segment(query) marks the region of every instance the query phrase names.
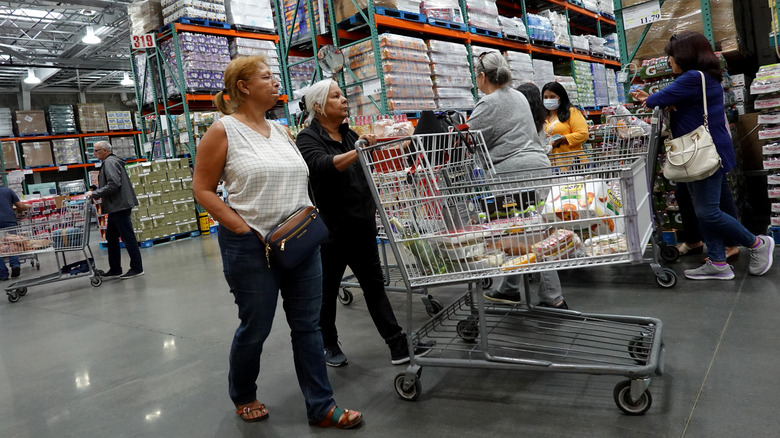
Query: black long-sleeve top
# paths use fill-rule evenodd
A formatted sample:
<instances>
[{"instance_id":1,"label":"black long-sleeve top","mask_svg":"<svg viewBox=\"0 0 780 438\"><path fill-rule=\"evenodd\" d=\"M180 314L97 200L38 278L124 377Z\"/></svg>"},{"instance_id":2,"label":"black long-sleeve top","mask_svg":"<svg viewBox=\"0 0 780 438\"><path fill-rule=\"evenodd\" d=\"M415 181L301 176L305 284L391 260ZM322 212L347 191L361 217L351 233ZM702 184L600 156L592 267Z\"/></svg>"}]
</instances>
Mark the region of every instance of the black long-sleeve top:
<instances>
[{"instance_id":1,"label":"black long-sleeve top","mask_svg":"<svg viewBox=\"0 0 780 438\"><path fill-rule=\"evenodd\" d=\"M336 169L333 161L334 157L352 150L359 137L346 123L338 127L343 139L340 143L332 139L316 118L310 125L298 134L296 143L310 170L310 179L314 195L314 200L323 220L331 232L331 237L337 239L343 236L368 233L376 235L376 224L375 220L376 206L363 170L358 160L341 172Z\"/></svg>"}]
</instances>

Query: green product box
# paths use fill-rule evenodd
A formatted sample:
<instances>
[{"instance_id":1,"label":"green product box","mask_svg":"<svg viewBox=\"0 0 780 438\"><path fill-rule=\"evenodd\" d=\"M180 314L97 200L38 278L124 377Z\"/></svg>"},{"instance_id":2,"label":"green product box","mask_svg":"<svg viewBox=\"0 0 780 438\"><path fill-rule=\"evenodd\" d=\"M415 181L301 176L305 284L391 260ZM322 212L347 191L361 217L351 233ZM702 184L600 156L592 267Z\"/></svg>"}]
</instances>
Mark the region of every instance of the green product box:
<instances>
[{"instance_id":1,"label":"green product box","mask_svg":"<svg viewBox=\"0 0 780 438\"><path fill-rule=\"evenodd\" d=\"M158 205L162 203L161 198L161 194L159 193L150 193L149 196L149 205Z\"/></svg>"},{"instance_id":2,"label":"green product box","mask_svg":"<svg viewBox=\"0 0 780 438\"><path fill-rule=\"evenodd\" d=\"M152 172L158 172L163 169L167 169L167 164L165 161L161 160L151 161L151 168Z\"/></svg>"},{"instance_id":3,"label":"green product box","mask_svg":"<svg viewBox=\"0 0 780 438\"><path fill-rule=\"evenodd\" d=\"M187 168L187 170L190 166L189 159L187 158L179 158L180 168Z\"/></svg>"},{"instance_id":4,"label":"green product box","mask_svg":"<svg viewBox=\"0 0 780 438\"><path fill-rule=\"evenodd\" d=\"M175 207L173 203L164 203L163 206L165 210L164 214L168 215L169 216L174 214L175 212Z\"/></svg>"},{"instance_id":5,"label":"green product box","mask_svg":"<svg viewBox=\"0 0 780 438\"><path fill-rule=\"evenodd\" d=\"M192 189L192 179L190 178L186 178L188 179L182 179L182 186L183 190L186 190L191 191Z\"/></svg>"},{"instance_id":6,"label":"green product box","mask_svg":"<svg viewBox=\"0 0 780 438\"><path fill-rule=\"evenodd\" d=\"M139 207L142 206L147 207L150 203L148 194L142 193L141 194L137 194L136 197L139 203Z\"/></svg>"}]
</instances>

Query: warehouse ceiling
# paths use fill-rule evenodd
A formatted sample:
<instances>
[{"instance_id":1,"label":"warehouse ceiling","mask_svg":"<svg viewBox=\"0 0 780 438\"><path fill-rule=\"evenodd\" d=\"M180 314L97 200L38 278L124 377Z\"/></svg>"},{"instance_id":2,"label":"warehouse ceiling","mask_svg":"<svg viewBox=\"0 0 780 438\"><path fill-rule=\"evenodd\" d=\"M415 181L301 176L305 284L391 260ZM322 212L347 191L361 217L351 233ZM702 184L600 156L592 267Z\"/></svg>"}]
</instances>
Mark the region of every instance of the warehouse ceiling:
<instances>
[{"instance_id":1,"label":"warehouse ceiling","mask_svg":"<svg viewBox=\"0 0 780 438\"><path fill-rule=\"evenodd\" d=\"M119 85L124 73L131 70L129 50L130 34L126 7L133 0L71 0L67 1L37 0L0 1L0 92L16 92L30 90L35 93L46 92L105 92L128 91L133 89ZM88 26L92 26L101 43L94 45L89 45L82 42ZM34 85L23 84L22 80L27 76L29 68L34 68L36 76L42 80L42 84Z\"/></svg>"}]
</instances>

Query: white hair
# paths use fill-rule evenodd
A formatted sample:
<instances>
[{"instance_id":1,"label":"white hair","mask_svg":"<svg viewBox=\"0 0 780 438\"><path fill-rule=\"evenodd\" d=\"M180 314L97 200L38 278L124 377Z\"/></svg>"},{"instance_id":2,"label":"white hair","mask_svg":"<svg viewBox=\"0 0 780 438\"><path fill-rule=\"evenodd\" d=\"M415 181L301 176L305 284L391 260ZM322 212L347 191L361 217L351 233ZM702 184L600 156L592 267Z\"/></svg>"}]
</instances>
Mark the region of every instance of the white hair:
<instances>
[{"instance_id":1,"label":"white hair","mask_svg":"<svg viewBox=\"0 0 780 438\"><path fill-rule=\"evenodd\" d=\"M305 123L311 123L315 117L317 112L325 116L324 109L328 100L328 96L331 85L338 85L334 80L329 78L320 81L310 86L306 92L304 97L306 106L306 110L308 114ZM313 108L316 103L319 109L318 111Z\"/></svg>"},{"instance_id":2,"label":"white hair","mask_svg":"<svg viewBox=\"0 0 780 438\"><path fill-rule=\"evenodd\" d=\"M94 144L93 147L101 147L108 151L108 152L112 152L112 145L107 141L99 141Z\"/></svg>"}]
</instances>

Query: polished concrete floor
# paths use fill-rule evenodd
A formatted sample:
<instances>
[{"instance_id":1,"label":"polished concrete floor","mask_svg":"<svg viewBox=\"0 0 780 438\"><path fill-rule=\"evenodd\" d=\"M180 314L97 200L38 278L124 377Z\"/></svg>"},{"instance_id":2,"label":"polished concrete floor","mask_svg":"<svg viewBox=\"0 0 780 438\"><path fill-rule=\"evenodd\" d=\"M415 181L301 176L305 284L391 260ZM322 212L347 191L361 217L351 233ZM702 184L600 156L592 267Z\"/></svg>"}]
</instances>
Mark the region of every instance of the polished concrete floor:
<instances>
[{"instance_id":1,"label":"polished concrete floor","mask_svg":"<svg viewBox=\"0 0 780 438\"><path fill-rule=\"evenodd\" d=\"M223 278L215 236L184 240L142 250L147 276L127 281L111 280L94 289L85 278L32 288L18 303L0 302L0 437L288 437L345 435L375 437L517 437L767 437L780 435L778 378L776 372L780 358L778 323L780 267L759 278L747 275L747 252L736 265L737 279L726 282L694 282L681 279L674 289L659 289L647 265L622 265L562 272L565 295L570 307L582 311L653 316L663 320L666 351L665 374L652 380L653 405L644 417L623 415L613 402L612 389L621 378L613 376L427 367L422 374L422 394L416 402L400 400L393 387L393 377L405 368L390 365L388 351L372 325L359 290L352 305L339 307L338 321L344 350L350 361L348 367L328 370L338 403L344 407L362 410L366 422L356 431L321 430L307 425L304 405L293 371L288 327L279 314L266 346L259 383L259 397L270 409L269 421L243 424L234 413L227 392L227 358L237 313ZM406 318L406 294L393 291L389 296L403 325ZM446 303L459 295L459 288L432 290L438 299ZM423 306L415 296L412 307L415 325L428 319ZM700 256L691 256L671 265L677 272L697 264ZM52 254L44 254L40 273L54 271ZM38 274L25 264L23 278ZM95 257L104 262L105 252L97 249Z\"/></svg>"}]
</instances>

